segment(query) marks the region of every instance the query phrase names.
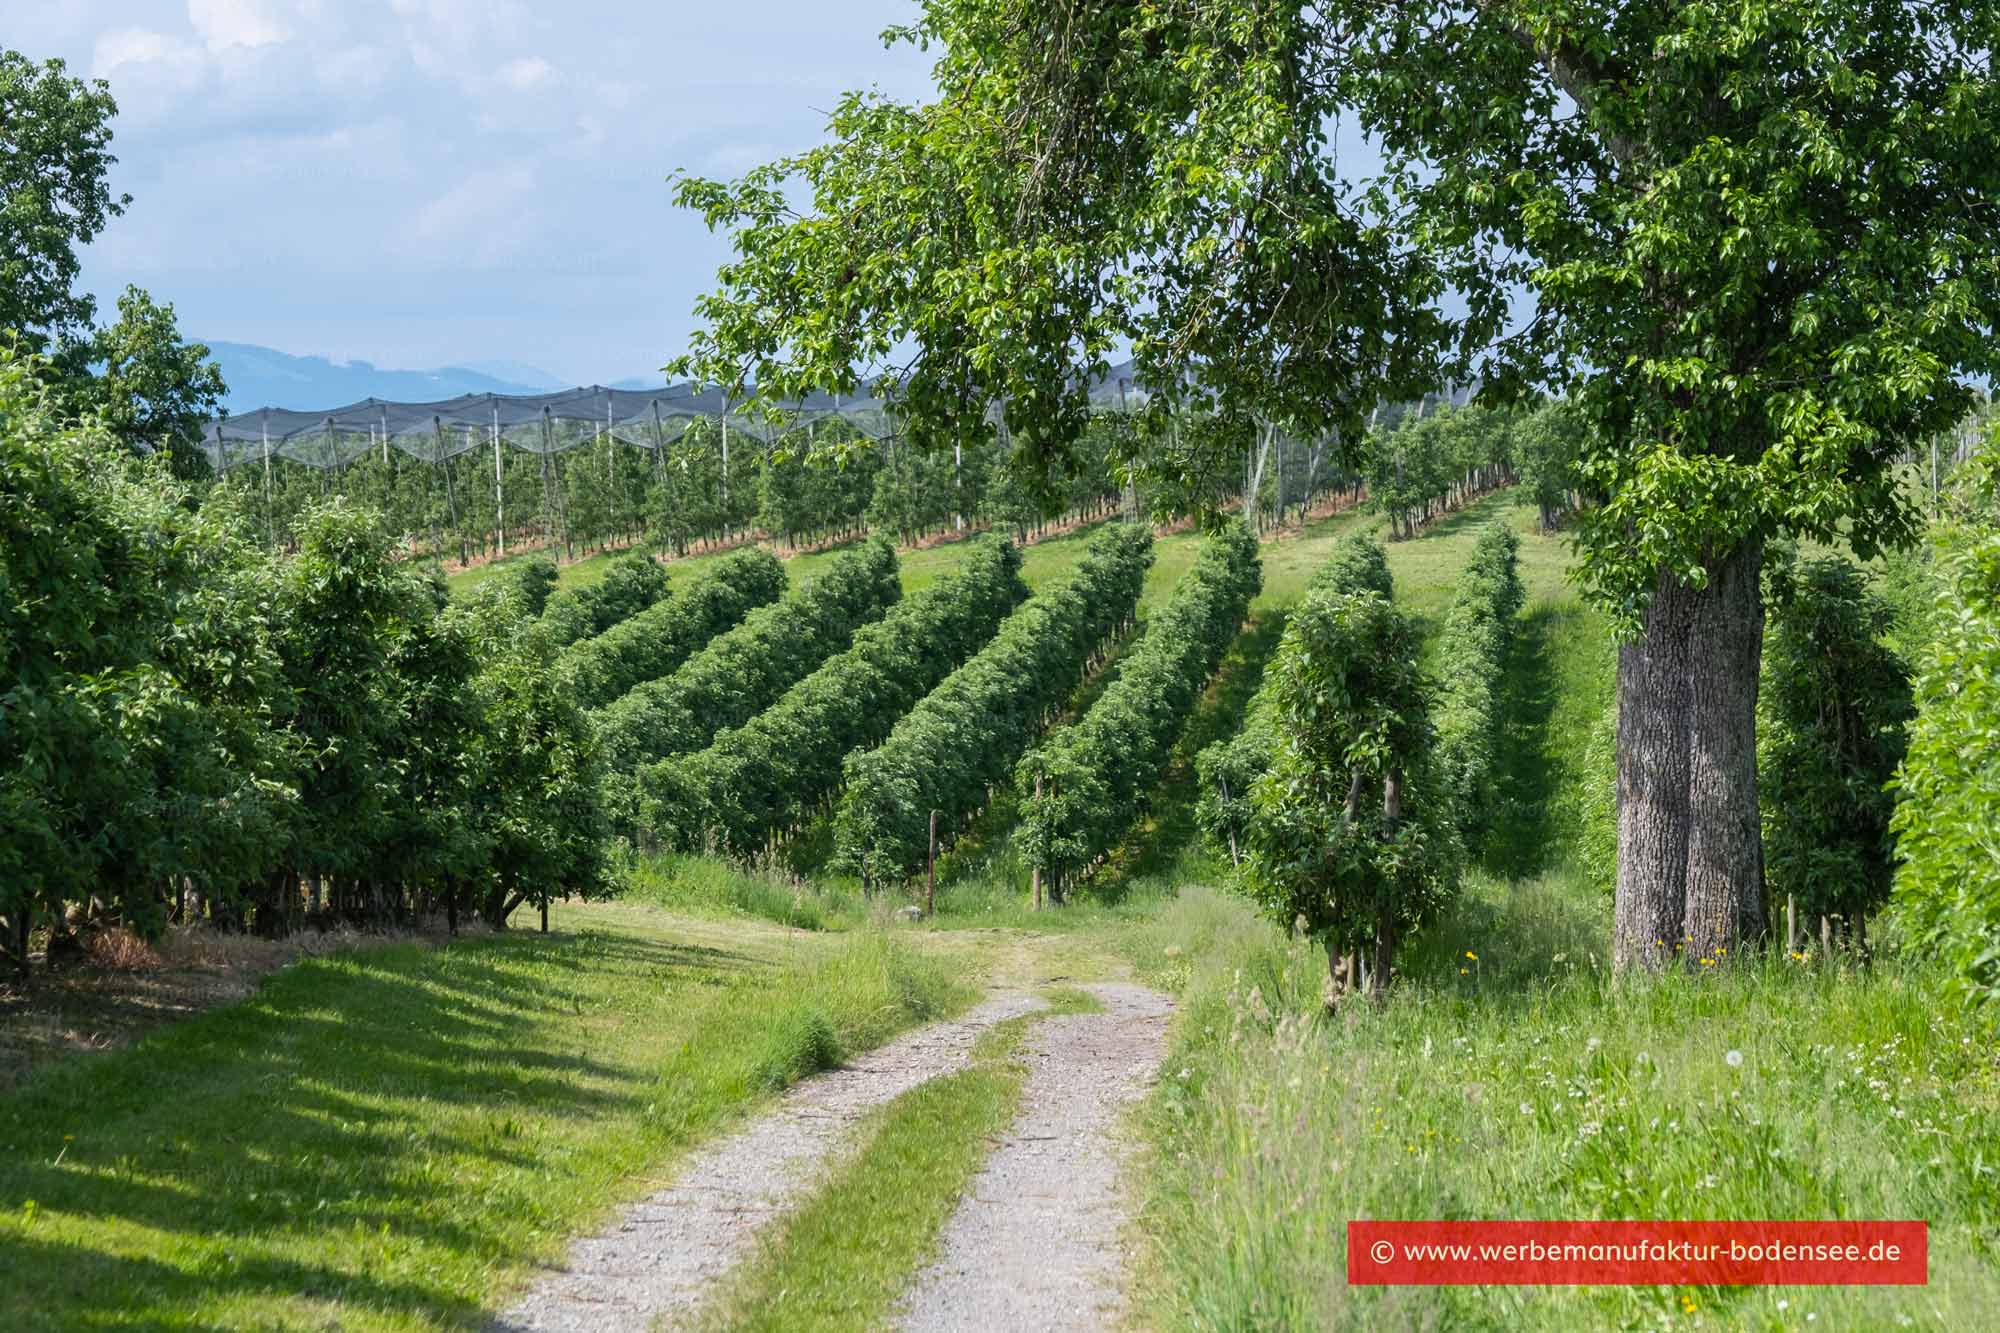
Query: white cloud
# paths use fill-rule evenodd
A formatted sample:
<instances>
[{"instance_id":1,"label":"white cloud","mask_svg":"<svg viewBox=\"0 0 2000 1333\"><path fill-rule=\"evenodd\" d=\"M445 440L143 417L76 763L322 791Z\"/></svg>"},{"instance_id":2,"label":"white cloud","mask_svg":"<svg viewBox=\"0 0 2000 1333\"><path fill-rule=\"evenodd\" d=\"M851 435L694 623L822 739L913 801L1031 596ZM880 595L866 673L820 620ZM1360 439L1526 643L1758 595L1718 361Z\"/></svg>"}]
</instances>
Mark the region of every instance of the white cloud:
<instances>
[{"instance_id":1,"label":"white cloud","mask_svg":"<svg viewBox=\"0 0 2000 1333\"><path fill-rule=\"evenodd\" d=\"M519 58L505 62L497 71L498 78L508 86L520 91L528 91L546 82L553 76L554 70L547 60L536 56Z\"/></svg>"},{"instance_id":2,"label":"white cloud","mask_svg":"<svg viewBox=\"0 0 2000 1333\"><path fill-rule=\"evenodd\" d=\"M467 176L420 207L411 219L410 235L436 247L425 252L436 255L451 254L461 262L469 259L483 267L519 253L529 241L535 220L536 172L530 165L516 164Z\"/></svg>"},{"instance_id":3,"label":"white cloud","mask_svg":"<svg viewBox=\"0 0 2000 1333\"><path fill-rule=\"evenodd\" d=\"M200 46L176 36L146 29L128 28L103 33L92 45L91 75L111 82L120 105L119 130L142 130L168 122L177 108L209 80L212 60Z\"/></svg>"},{"instance_id":4,"label":"white cloud","mask_svg":"<svg viewBox=\"0 0 2000 1333\"><path fill-rule=\"evenodd\" d=\"M94 44L92 60L93 77L108 78L125 66L158 64L199 70L205 63L204 54L190 43L168 34L146 29L128 28L101 34Z\"/></svg>"},{"instance_id":5,"label":"white cloud","mask_svg":"<svg viewBox=\"0 0 2000 1333\"><path fill-rule=\"evenodd\" d=\"M292 35L291 30L275 11L276 7L265 0L188 0L187 8L189 21L211 51L220 51L232 47L259 47L282 43Z\"/></svg>"},{"instance_id":6,"label":"white cloud","mask_svg":"<svg viewBox=\"0 0 2000 1333\"><path fill-rule=\"evenodd\" d=\"M561 378L587 383L659 363L683 343L691 304L727 251L696 216L674 208L663 177L676 166L724 176L819 140L827 108L844 88L883 82L892 94L921 89L930 57L884 52L873 34L915 0L752 0L728 6L642 5L622 0L150 0L0 0L10 44L107 77L119 102L114 183L135 205L86 255L85 283L106 303L128 281L174 301L189 333L417 366L484 357L537 360Z\"/></svg>"}]
</instances>

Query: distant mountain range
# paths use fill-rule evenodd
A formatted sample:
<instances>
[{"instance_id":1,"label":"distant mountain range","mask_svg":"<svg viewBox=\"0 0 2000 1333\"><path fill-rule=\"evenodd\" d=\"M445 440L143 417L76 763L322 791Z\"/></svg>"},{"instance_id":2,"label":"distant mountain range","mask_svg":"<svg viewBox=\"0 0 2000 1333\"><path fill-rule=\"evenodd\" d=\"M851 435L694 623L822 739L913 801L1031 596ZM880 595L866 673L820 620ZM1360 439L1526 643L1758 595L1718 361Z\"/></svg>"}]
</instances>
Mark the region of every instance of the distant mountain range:
<instances>
[{"instance_id":1,"label":"distant mountain range","mask_svg":"<svg viewBox=\"0 0 2000 1333\"><path fill-rule=\"evenodd\" d=\"M363 361L337 363L325 357L292 355L262 346L212 340L206 344L222 371L227 388L225 410L234 414L266 406L308 411L339 406L369 397L408 402L434 401L469 393L535 394L572 386L535 367L511 361L477 361L431 370L385 370ZM664 382L657 377L630 377L613 382L609 387L639 389L658 387Z\"/></svg>"}]
</instances>

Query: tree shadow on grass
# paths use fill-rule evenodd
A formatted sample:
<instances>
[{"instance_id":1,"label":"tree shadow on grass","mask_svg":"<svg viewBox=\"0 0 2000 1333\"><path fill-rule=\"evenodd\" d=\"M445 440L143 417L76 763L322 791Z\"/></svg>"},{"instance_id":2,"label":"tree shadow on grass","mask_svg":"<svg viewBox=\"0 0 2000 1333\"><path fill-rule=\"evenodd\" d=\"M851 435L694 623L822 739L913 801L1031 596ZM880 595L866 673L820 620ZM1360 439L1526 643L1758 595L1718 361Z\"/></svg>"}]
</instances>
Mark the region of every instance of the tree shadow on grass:
<instances>
[{"instance_id":1,"label":"tree shadow on grass","mask_svg":"<svg viewBox=\"0 0 2000 1333\"><path fill-rule=\"evenodd\" d=\"M1559 807L1565 777L1552 749L1551 726L1563 673L1552 655L1570 608L1538 604L1519 620L1499 691L1501 733L1496 755L1498 801L1464 888L1444 918L1421 933L1401 960L1407 975L1426 988L1485 1007L1529 1007L1542 1002L1554 986L1601 985L1609 935L1610 903L1572 861L1566 822Z\"/></svg>"},{"instance_id":2,"label":"tree shadow on grass","mask_svg":"<svg viewBox=\"0 0 2000 1333\"><path fill-rule=\"evenodd\" d=\"M523 934L468 939L442 950L394 947L304 962L271 976L249 1000L161 1030L132 1048L48 1067L0 1103L0 1272L0 1327L195 1326L218 1308L269 1315L314 1299L463 1324L477 1316L478 1303L440 1278L411 1276L412 1252L489 1266L515 1260L536 1222L555 1222L541 1193L549 1158L576 1151L572 1140L543 1140L531 1126L552 1112L584 1124L630 1116L662 1094L655 1074L597 1057L577 1029L545 1021L572 1008L582 1026L595 1014L583 1001L616 988L578 989L582 971L613 972L665 987L741 980L762 965L738 956L628 938L560 939ZM483 1202L474 1208L450 1192L470 1188L452 1173L476 1177Z\"/></svg>"},{"instance_id":3,"label":"tree shadow on grass","mask_svg":"<svg viewBox=\"0 0 2000 1333\"><path fill-rule=\"evenodd\" d=\"M1439 517L1421 528L1414 536L1404 540L1419 542L1450 538L1463 534L1467 529L1480 527L1496 520L1504 509L1512 504L1516 495L1511 488L1503 488L1478 498L1460 508Z\"/></svg>"},{"instance_id":4,"label":"tree shadow on grass","mask_svg":"<svg viewBox=\"0 0 2000 1333\"><path fill-rule=\"evenodd\" d=\"M1486 832L1479 860L1484 869L1506 880L1526 879L1544 870L1559 844L1550 815L1561 775L1548 753L1548 727L1557 699L1557 676L1549 656L1551 635L1559 611L1546 605L1535 607L1518 621L1499 692L1500 733L1495 766L1499 798L1498 808Z\"/></svg>"}]
</instances>

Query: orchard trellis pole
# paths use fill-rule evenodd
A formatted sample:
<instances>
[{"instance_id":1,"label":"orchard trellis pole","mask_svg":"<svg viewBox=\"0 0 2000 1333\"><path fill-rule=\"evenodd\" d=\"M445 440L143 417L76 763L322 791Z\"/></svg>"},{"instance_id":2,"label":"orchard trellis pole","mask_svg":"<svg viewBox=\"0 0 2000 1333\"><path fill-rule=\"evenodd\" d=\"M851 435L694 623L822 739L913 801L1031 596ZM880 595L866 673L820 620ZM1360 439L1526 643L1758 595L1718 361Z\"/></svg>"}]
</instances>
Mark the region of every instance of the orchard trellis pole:
<instances>
[{"instance_id":1,"label":"orchard trellis pole","mask_svg":"<svg viewBox=\"0 0 2000 1333\"><path fill-rule=\"evenodd\" d=\"M492 403L492 416L491 437L493 450L496 509L496 531L499 557L505 558L505 532L504 479L501 448L501 437L499 417L499 406L497 400Z\"/></svg>"}]
</instances>

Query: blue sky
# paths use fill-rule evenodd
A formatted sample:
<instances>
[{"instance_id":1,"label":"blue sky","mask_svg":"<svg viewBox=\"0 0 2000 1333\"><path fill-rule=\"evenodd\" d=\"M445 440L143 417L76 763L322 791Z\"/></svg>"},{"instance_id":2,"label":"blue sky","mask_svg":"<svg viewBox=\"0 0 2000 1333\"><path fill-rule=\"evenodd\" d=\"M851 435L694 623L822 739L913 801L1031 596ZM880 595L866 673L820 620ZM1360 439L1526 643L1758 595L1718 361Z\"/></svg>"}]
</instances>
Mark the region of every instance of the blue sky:
<instances>
[{"instance_id":1,"label":"blue sky","mask_svg":"<svg viewBox=\"0 0 2000 1333\"><path fill-rule=\"evenodd\" d=\"M733 0L704 4L618 4L586 0L65 0L12 6L3 41L32 58L62 57L76 74L108 79L119 101L114 184L134 201L87 255L85 282L105 306L128 281L175 305L184 334L413 369L498 359L529 363L570 382L600 382L650 371L679 350L693 322L691 306L727 250L696 218L672 208L664 178L675 168L722 176L814 143L839 92L861 86L911 98L927 87L927 58L907 48L884 51L879 31L914 14L913 0Z\"/></svg>"}]
</instances>

